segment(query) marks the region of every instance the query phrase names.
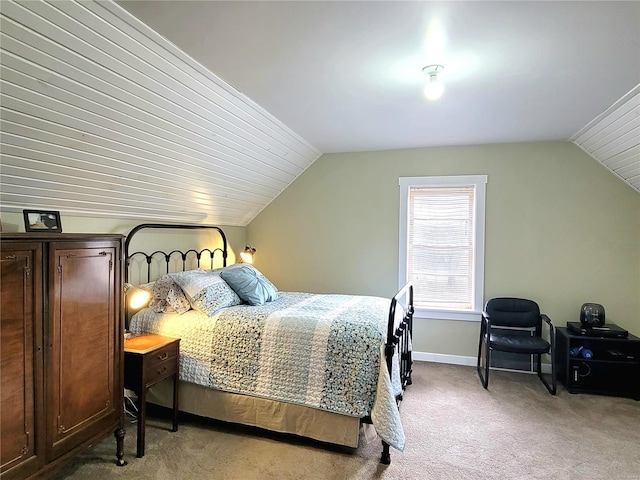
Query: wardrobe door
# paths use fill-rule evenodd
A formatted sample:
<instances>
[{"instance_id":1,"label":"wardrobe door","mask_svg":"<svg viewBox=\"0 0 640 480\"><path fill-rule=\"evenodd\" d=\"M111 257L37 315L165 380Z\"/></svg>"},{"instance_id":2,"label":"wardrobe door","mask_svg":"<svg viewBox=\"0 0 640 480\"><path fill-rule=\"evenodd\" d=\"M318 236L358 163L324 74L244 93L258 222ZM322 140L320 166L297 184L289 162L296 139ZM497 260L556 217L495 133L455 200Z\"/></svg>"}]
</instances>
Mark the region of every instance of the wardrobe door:
<instances>
[{"instance_id":1,"label":"wardrobe door","mask_svg":"<svg viewBox=\"0 0 640 480\"><path fill-rule=\"evenodd\" d=\"M0 257L1 280L0 333L0 399L0 452L2 479L25 478L44 464L43 438L44 418L42 399L43 392L42 319L42 245L38 243L17 243L3 242Z\"/></svg>"},{"instance_id":2,"label":"wardrobe door","mask_svg":"<svg viewBox=\"0 0 640 480\"><path fill-rule=\"evenodd\" d=\"M99 434L118 422L119 416L116 394L115 350L117 343L115 336L117 316L116 287L120 288L116 263L119 257L118 242L52 242L50 254L50 329L48 333L50 337L47 366L49 427L48 436L49 459L55 458L67 452L84 441Z\"/></svg>"}]
</instances>

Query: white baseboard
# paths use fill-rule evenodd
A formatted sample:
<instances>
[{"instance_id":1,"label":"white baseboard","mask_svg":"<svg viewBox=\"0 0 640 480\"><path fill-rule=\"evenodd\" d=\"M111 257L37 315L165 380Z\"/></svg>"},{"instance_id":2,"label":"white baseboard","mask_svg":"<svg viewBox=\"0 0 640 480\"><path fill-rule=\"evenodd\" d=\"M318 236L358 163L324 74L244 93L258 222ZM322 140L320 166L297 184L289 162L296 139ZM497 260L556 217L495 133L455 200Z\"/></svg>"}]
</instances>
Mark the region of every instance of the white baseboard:
<instances>
[{"instance_id":1,"label":"white baseboard","mask_svg":"<svg viewBox=\"0 0 640 480\"><path fill-rule=\"evenodd\" d=\"M422 361L429 362L450 364L467 366L471 366L475 367L477 363L477 357L464 356L458 355L440 354L424 352L419 352L413 351L412 356L414 361ZM543 374L551 374L551 365L543 362L542 367ZM518 373L536 373L534 372L528 372L518 371Z\"/></svg>"},{"instance_id":2,"label":"white baseboard","mask_svg":"<svg viewBox=\"0 0 640 480\"><path fill-rule=\"evenodd\" d=\"M453 364L455 365L476 366L476 357L472 357L456 355L441 354L413 351L412 356L415 361L424 361L438 363Z\"/></svg>"}]
</instances>

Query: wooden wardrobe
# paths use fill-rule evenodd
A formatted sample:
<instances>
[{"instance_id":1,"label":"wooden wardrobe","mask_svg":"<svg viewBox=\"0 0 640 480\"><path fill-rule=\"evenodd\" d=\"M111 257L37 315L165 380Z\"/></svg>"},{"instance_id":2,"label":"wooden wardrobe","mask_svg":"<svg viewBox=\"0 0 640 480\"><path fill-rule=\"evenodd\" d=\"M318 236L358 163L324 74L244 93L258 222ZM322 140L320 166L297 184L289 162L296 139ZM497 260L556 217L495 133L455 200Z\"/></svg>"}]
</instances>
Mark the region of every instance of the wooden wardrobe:
<instances>
[{"instance_id":1,"label":"wooden wardrobe","mask_svg":"<svg viewBox=\"0 0 640 480\"><path fill-rule=\"evenodd\" d=\"M1 450L0 476L2 480L50 477L61 469L67 461L83 449L111 434L115 435L116 464L123 465L123 332L122 297L122 236L44 233L0 234L1 295L0 316L1 338L0 404Z\"/></svg>"}]
</instances>

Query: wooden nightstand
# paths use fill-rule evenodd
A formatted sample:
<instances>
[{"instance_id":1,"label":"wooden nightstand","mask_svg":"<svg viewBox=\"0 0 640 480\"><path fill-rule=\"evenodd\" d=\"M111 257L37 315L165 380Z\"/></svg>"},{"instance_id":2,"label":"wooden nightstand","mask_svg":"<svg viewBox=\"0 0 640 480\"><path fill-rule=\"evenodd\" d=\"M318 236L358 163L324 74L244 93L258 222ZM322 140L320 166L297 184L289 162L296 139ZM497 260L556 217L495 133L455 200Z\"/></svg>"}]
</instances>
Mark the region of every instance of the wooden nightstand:
<instances>
[{"instance_id":1,"label":"wooden nightstand","mask_svg":"<svg viewBox=\"0 0 640 480\"><path fill-rule=\"evenodd\" d=\"M144 457L145 444L146 395L149 388L163 379L173 377L174 396L173 401L173 426L172 431L178 431L178 406L179 346L180 339L145 334L126 339L124 343L125 368L124 383L125 388L133 390L138 397L137 438L137 457Z\"/></svg>"}]
</instances>

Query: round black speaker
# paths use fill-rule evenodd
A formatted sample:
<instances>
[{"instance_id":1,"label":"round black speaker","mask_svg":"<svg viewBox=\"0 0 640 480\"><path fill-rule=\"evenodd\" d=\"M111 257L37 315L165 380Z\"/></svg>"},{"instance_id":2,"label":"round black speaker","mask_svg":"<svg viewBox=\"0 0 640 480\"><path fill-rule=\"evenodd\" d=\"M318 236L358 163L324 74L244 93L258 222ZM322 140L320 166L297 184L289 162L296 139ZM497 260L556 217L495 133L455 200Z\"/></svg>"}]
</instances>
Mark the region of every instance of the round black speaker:
<instances>
[{"instance_id":1,"label":"round black speaker","mask_svg":"<svg viewBox=\"0 0 640 480\"><path fill-rule=\"evenodd\" d=\"M586 303L582 305L580 312L580 321L583 326L588 327L599 327L604 326L605 322L605 311L603 306L599 304L595 303Z\"/></svg>"}]
</instances>

